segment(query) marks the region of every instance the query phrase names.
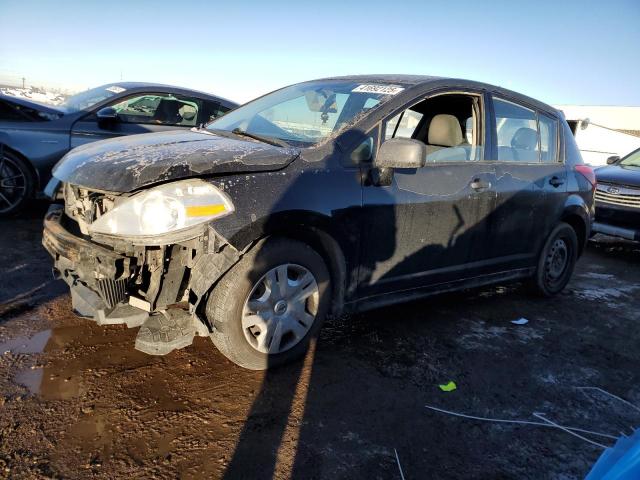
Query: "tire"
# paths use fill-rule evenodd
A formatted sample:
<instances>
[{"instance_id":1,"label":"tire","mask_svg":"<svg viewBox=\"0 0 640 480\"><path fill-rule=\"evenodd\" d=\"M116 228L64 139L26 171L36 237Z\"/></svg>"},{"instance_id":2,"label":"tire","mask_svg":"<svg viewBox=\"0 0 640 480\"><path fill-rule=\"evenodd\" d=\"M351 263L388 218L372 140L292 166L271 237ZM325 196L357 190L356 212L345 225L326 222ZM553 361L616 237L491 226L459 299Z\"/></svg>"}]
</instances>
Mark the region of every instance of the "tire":
<instances>
[{"instance_id":1,"label":"tire","mask_svg":"<svg viewBox=\"0 0 640 480\"><path fill-rule=\"evenodd\" d=\"M535 274L530 283L534 292L545 297L550 297L557 294L563 290L571 278L578 255L578 242L576 233L572 227L566 223L560 222L549 236L539 256Z\"/></svg>"},{"instance_id":2,"label":"tire","mask_svg":"<svg viewBox=\"0 0 640 480\"><path fill-rule=\"evenodd\" d=\"M308 245L299 241L283 238L271 237L260 242L235 265L216 285L209 296L206 306L206 316L213 328L210 338L221 353L238 365L251 370L264 370L289 362L305 353L311 340L317 336L331 301L330 275L322 257Z\"/></svg>"},{"instance_id":3,"label":"tire","mask_svg":"<svg viewBox=\"0 0 640 480\"><path fill-rule=\"evenodd\" d=\"M34 180L28 165L23 159L1 147L0 145L0 218L8 217L17 213L24 207L25 203L33 197L34 189Z\"/></svg>"}]
</instances>

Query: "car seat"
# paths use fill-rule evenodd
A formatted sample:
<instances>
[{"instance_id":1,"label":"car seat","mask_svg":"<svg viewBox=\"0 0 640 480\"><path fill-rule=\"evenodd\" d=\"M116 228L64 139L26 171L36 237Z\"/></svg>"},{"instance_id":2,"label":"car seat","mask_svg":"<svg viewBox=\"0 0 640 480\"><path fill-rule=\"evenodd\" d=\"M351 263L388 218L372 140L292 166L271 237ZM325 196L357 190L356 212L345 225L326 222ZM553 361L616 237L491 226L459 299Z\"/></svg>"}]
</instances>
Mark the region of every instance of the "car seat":
<instances>
[{"instance_id":1,"label":"car seat","mask_svg":"<svg viewBox=\"0 0 640 480\"><path fill-rule=\"evenodd\" d=\"M168 124L180 124L182 120L182 117L179 112L180 109L183 104L177 100L167 99L162 99L159 103L152 120L157 123Z\"/></svg>"},{"instance_id":2,"label":"car seat","mask_svg":"<svg viewBox=\"0 0 640 480\"><path fill-rule=\"evenodd\" d=\"M432 119L429 126L427 142L427 162L448 161L464 161L469 158L467 150L463 145L468 145L464 139L459 121L454 115L446 114L437 114Z\"/></svg>"}]
</instances>

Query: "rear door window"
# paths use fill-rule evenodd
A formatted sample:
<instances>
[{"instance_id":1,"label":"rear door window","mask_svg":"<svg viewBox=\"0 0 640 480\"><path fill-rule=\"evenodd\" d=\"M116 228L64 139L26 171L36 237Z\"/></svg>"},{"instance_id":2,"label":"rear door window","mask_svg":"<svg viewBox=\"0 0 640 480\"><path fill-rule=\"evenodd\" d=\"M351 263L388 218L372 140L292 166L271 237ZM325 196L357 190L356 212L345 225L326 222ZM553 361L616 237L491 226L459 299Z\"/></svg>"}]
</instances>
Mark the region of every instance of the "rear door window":
<instances>
[{"instance_id":1,"label":"rear door window","mask_svg":"<svg viewBox=\"0 0 640 480\"><path fill-rule=\"evenodd\" d=\"M510 161L530 163L539 163L539 149L537 119L535 111L503 99L494 98L493 102L495 115L497 143L497 153L499 161Z\"/></svg>"}]
</instances>

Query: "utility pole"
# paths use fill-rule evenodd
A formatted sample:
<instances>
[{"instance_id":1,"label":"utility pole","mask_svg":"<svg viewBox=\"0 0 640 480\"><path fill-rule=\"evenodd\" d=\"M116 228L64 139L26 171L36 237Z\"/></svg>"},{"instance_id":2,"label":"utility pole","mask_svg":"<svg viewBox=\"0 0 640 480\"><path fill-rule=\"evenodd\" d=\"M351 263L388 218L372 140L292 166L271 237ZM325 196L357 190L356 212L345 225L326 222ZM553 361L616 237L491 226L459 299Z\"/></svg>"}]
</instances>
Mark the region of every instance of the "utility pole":
<instances>
[{"instance_id":1,"label":"utility pole","mask_svg":"<svg viewBox=\"0 0 640 480\"><path fill-rule=\"evenodd\" d=\"M22 87L24 90L25 86L25 79L26 81L25 77L22 77Z\"/></svg>"}]
</instances>

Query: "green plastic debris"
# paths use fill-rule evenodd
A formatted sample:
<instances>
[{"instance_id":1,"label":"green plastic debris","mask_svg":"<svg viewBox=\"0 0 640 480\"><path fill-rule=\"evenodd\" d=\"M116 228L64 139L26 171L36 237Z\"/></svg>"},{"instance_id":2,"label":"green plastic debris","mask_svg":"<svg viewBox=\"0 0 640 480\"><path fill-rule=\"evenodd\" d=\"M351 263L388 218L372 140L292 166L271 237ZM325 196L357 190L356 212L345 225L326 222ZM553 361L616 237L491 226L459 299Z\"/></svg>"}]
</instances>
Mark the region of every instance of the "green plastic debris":
<instances>
[{"instance_id":1,"label":"green plastic debris","mask_svg":"<svg viewBox=\"0 0 640 480\"><path fill-rule=\"evenodd\" d=\"M446 384L443 384L439 385L439 387L442 391L446 392L450 392L454 390L456 390L457 387L455 382L454 381L450 381Z\"/></svg>"}]
</instances>

